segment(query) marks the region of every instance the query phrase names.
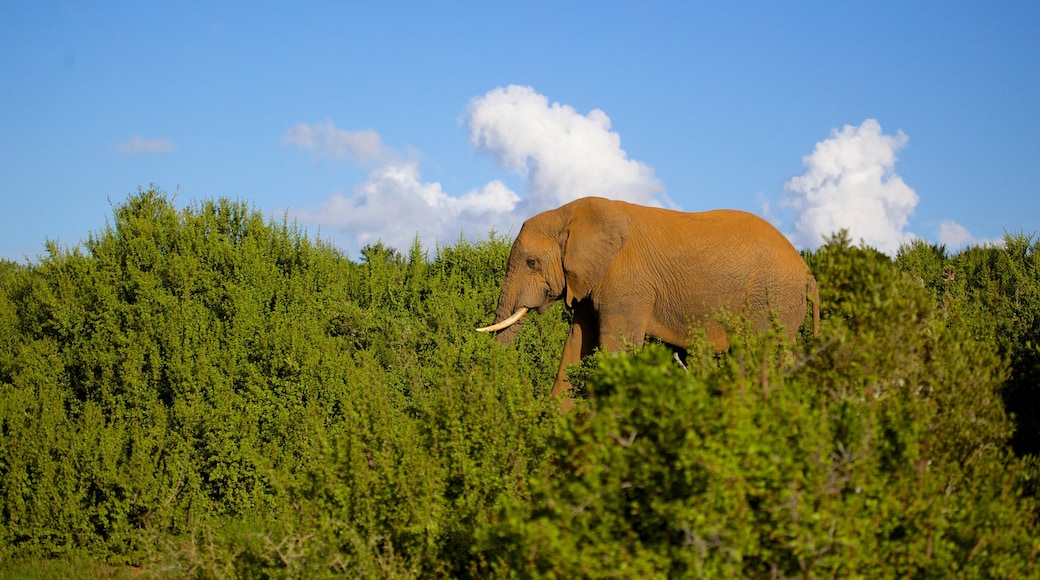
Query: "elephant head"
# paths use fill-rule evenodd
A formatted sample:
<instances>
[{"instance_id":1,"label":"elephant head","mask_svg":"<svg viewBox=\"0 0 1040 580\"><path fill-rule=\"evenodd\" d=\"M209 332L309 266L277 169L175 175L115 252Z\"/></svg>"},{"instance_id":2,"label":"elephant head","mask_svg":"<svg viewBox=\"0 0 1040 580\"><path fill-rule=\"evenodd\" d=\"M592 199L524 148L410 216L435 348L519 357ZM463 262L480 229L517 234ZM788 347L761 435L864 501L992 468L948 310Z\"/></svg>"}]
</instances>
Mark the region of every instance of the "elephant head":
<instances>
[{"instance_id":1,"label":"elephant head","mask_svg":"<svg viewBox=\"0 0 1040 580\"><path fill-rule=\"evenodd\" d=\"M629 234L630 221L627 214L605 211L591 200L580 200L557 209L543 212L526 221L512 247L493 325L478 329L482 332L501 331L497 337L500 343L509 344L514 340L527 313L533 309L543 314L556 300L563 299L568 307L589 296L624 245Z\"/></svg>"}]
</instances>

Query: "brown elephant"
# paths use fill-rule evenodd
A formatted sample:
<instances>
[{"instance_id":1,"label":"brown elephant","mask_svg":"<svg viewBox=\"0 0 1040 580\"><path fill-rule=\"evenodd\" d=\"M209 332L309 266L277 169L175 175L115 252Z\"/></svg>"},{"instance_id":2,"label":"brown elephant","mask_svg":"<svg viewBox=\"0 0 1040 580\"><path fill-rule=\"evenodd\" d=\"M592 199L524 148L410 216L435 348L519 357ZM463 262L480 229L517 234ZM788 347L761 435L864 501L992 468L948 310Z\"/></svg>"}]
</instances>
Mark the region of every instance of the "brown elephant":
<instances>
[{"instance_id":1,"label":"brown elephant","mask_svg":"<svg viewBox=\"0 0 1040 580\"><path fill-rule=\"evenodd\" d=\"M512 343L529 309L543 313L560 298L575 311L552 394L564 397L563 406L569 409L567 368L598 347L614 352L628 345L640 348L646 334L684 349L694 324L706 329L708 338L719 351L729 348L726 330L714 317L719 309L746 315L755 329L768 327L770 311L775 312L792 340L806 315L806 300L812 301L813 333L819 326L819 301L816 281L800 255L784 235L763 219L743 211L723 210L690 213L636 205L589 196L527 219L513 245L493 324L477 331L501 331L497 337L501 344Z\"/></svg>"}]
</instances>

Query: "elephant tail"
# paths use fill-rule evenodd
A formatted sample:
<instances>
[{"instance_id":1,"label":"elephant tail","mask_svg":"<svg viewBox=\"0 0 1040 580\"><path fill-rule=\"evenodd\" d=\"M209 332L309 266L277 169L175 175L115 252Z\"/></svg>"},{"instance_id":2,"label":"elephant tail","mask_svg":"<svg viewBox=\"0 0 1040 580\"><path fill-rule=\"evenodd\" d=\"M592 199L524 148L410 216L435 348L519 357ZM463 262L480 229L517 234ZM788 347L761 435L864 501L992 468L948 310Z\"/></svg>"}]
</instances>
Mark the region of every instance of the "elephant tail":
<instances>
[{"instance_id":1,"label":"elephant tail","mask_svg":"<svg viewBox=\"0 0 1040 580\"><path fill-rule=\"evenodd\" d=\"M808 279L806 291L808 300L812 303L813 329L813 336L817 335L819 331L820 321L820 312L821 312L819 295L817 282L811 274Z\"/></svg>"}]
</instances>

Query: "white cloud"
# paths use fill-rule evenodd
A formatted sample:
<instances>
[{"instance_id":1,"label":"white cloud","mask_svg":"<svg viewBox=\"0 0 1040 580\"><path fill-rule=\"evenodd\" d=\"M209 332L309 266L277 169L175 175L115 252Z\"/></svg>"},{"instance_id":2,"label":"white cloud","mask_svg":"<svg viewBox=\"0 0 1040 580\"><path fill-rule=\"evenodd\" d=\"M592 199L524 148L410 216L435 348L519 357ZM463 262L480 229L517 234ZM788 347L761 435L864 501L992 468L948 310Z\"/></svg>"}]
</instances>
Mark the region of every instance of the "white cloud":
<instances>
[{"instance_id":1,"label":"white cloud","mask_svg":"<svg viewBox=\"0 0 1040 580\"><path fill-rule=\"evenodd\" d=\"M129 155L149 155L167 153L176 151L176 146L170 141L162 139L146 139L140 136L135 136L127 142L116 145L117 151Z\"/></svg>"},{"instance_id":2,"label":"white cloud","mask_svg":"<svg viewBox=\"0 0 1040 580\"><path fill-rule=\"evenodd\" d=\"M509 216L520 201L518 196L500 181L493 181L478 190L473 190L456 198L444 192L439 183L422 181L416 160L376 167L365 181L356 187L350 197L337 192L317 210L298 210L293 213L302 221L319 224L347 237L347 246L353 250L379 241L403 251L408 248L417 235L425 247L430 248L436 243L451 243L462 233L470 237L486 235L504 216Z\"/></svg>"},{"instance_id":3,"label":"white cloud","mask_svg":"<svg viewBox=\"0 0 1040 580\"><path fill-rule=\"evenodd\" d=\"M461 195L451 195L437 182L423 182L418 161L404 156L385 146L376 131L346 131L329 122L315 125L299 124L282 135L282 143L373 167L366 180L347 194L338 191L316 209L299 209L292 211L301 222L316 224L350 252L379 241L404 251L417 235L426 247L454 242L461 233L471 238L485 235L492 229L515 233L521 223L532 214L589 194L655 205L662 187L648 166L628 158L620 146L620 136L610 130L610 120L602 111L594 110L584 116L567 105L553 104L530 88L513 86L492 91L470 103L466 120L471 131L472 146L490 153L506 168L526 176L525 200L497 179Z\"/></svg>"},{"instance_id":4,"label":"white cloud","mask_svg":"<svg viewBox=\"0 0 1040 580\"><path fill-rule=\"evenodd\" d=\"M324 123L316 124L299 123L284 134L281 141L282 145L291 145L314 151L320 155L336 158L346 158L363 165L395 161L398 157L394 151L384 146L378 133L372 130L351 131L338 128L330 120Z\"/></svg>"},{"instance_id":5,"label":"white cloud","mask_svg":"<svg viewBox=\"0 0 1040 580\"><path fill-rule=\"evenodd\" d=\"M531 213L554 207L581 197L594 195L652 205L660 205L658 197L664 189L647 165L629 158L621 147L620 136L611 130L610 118L598 108L583 116L570 106L553 103L530 87L514 86L492 90L469 105L467 121L471 131L471 143L475 148L492 153L502 166L527 177L526 193L528 209Z\"/></svg>"},{"instance_id":6,"label":"white cloud","mask_svg":"<svg viewBox=\"0 0 1040 580\"><path fill-rule=\"evenodd\" d=\"M970 246L1004 246L1004 239L1000 238L996 239L977 238L965 227L955 221L949 220L945 220L939 224L938 235L938 242L951 251L958 251Z\"/></svg>"},{"instance_id":7,"label":"white cloud","mask_svg":"<svg viewBox=\"0 0 1040 580\"><path fill-rule=\"evenodd\" d=\"M945 246L949 249L955 250L963 247L973 241L974 238L968 229L956 222L951 220L947 220L940 223L938 237L939 243Z\"/></svg>"},{"instance_id":8,"label":"white cloud","mask_svg":"<svg viewBox=\"0 0 1040 580\"><path fill-rule=\"evenodd\" d=\"M843 228L848 229L852 240L861 241L886 253L894 254L900 245L916 237L905 229L919 199L917 193L894 172L897 151L907 144L908 137L900 131L895 135L883 135L879 122L869 118L858 127L846 126L839 132L833 129L830 138L818 143L813 153L803 159L806 172L789 180L785 185L784 205L793 208L797 215L792 238L796 245L818 247L827 236Z\"/></svg>"}]
</instances>

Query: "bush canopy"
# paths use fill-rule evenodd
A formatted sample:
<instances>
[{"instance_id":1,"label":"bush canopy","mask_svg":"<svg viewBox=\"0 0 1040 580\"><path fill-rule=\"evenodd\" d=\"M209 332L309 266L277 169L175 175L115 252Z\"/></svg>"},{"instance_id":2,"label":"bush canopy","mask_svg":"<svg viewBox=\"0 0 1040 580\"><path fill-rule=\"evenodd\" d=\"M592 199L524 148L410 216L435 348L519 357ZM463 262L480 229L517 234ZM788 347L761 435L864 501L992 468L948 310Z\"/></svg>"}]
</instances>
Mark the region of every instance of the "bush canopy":
<instances>
[{"instance_id":1,"label":"bush canopy","mask_svg":"<svg viewBox=\"0 0 1040 580\"><path fill-rule=\"evenodd\" d=\"M1037 577L1040 430L1040 243L1027 234L1007 234L1002 244L957 251L918 241L904 246L893 260L840 234L805 256L819 283L824 315L819 334L790 345L779 330L755 335L733 318L731 350L718 355L699 337L679 354L658 343L630 353L599 353L571 372L587 396L566 416L548 396L569 324L562 304L531 318L510 348L474 331L494 310L511 241L496 235L426 251L416 242L404 252L378 244L364 248L356 261L285 220L272 222L246 203L216 198L178 210L166 194L152 186L115 207L113 221L73 249L50 242L36 264L0 260L0 577L48 567L68 577L61 563L114 576L411 578L416 577Z\"/></svg>"}]
</instances>

